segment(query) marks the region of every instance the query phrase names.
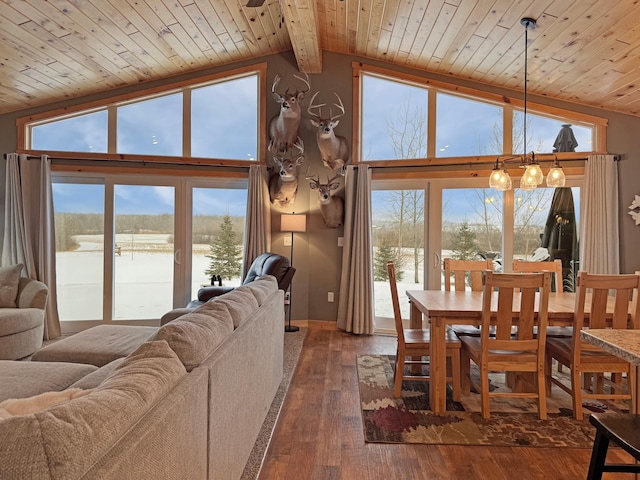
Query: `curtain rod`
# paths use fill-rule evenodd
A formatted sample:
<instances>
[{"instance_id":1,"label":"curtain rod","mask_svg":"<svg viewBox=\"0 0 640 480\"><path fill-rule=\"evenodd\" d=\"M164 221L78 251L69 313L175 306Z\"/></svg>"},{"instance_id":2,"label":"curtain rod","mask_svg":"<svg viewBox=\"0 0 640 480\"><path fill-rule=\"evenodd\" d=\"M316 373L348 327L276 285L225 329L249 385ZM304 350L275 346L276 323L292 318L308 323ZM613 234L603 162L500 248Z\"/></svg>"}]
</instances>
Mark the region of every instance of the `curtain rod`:
<instances>
[{"instance_id":1,"label":"curtain rod","mask_svg":"<svg viewBox=\"0 0 640 480\"><path fill-rule=\"evenodd\" d=\"M386 161L387 165L379 165L371 164L379 161L363 161L358 163L368 165L373 168L404 168L408 167L433 168L468 166L469 167L485 165L491 165L495 164L495 160L490 161L468 162L425 164L396 165L390 164L394 161ZM538 160L542 163L554 162L555 159L551 158L548 159L543 157L552 156L556 154L542 154L536 156L536 160ZM577 156L579 157L572 158L558 159L562 162L588 161L588 156ZM613 161L622 161L622 154L602 154L596 153L595 155L613 155ZM506 161L512 160L516 160L519 156L514 156L507 159ZM496 156L496 158L500 158L501 156ZM566 152L558 152L561 153L568 153Z\"/></svg>"},{"instance_id":2,"label":"curtain rod","mask_svg":"<svg viewBox=\"0 0 640 480\"><path fill-rule=\"evenodd\" d=\"M182 166L186 166L210 168L227 168L248 169L252 164L260 164L257 162L245 165L235 165L213 164L208 163L184 162L179 163L170 160L162 161L152 161L140 159L94 158L84 158L80 156L76 158L64 157L57 157L53 155L47 155L51 160L60 161L67 161L72 162L76 160L91 162L117 162L131 164L140 164L149 166L158 165ZM29 154L17 154L20 155L25 155L28 160L41 158L41 155ZM3 156L5 160L7 159L9 154L5 153Z\"/></svg>"}]
</instances>

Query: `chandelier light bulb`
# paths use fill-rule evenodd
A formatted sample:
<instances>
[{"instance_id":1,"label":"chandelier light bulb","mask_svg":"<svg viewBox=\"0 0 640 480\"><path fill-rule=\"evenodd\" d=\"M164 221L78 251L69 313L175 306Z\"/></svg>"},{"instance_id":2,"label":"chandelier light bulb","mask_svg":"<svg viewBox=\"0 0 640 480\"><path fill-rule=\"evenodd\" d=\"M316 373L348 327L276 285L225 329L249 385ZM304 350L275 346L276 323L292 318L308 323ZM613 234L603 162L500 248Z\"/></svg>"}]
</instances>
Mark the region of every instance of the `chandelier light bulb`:
<instances>
[{"instance_id":1,"label":"chandelier light bulb","mask_svg":"<svg viewBox=\"0 0 640 480\"><path fill-rule=\"evenodd\" d=\"M500 191L511 190L512 186L511 178L504 168L505 167L499 167L496 163L496 167L493 169L489 179L489 184L490 188L494 188Z\"/></svg>"},{"instance_id":2,"label":"chandelier light bulb","mask_svg":"<svg viewBox=\"0 0 640 480\"><path fill-rule=\"evenodd\" d=\"M546 182L548 187L564 187L566 179L565 175L561 166L556 163L550 170L547 176Z\"/></svg>"},{"instance_id":3,"label":"chandelier light bulb","mask_svg":"<svg viewBox=\"0 0 640 480\"><path fill-rule=\"evenodd\" d=\"M520 189L527 191L534 190L537 188L538 183L536 177L531 172L529 168L527 168L524 173L521 179L520 184Z\"/></svg>"},{"instance_id":4,"label":"chandelier light bulb","mask_svg":"<svg viewBox=\"0 0 640 480\"><path fill-rule=\"evenodd\" d=\"M541 185L544 180L544 176L540 167L539 163L532 163L527 166L525 173L526 174L534 178L535 178L536 185Z\"/></svg>"}]
</instances>

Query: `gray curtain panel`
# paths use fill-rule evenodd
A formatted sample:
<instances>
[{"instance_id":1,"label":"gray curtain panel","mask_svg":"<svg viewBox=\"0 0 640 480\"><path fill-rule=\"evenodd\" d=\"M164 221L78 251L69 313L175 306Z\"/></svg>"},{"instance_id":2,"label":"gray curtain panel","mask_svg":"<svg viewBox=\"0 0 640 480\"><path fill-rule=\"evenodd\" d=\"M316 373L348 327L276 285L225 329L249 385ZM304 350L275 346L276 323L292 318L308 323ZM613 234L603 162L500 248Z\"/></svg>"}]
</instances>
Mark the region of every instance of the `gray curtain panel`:
<instances>
[{"instance_id":1,"label":"gray curtain panel","mask_svg":"<svg viewBox=\"0 0 640 480\"><path fill-rule=\"evenodd\" d=\"M371 228L371 169L367 166L357 166L349 165L345 175L345 207L344 240L341 280L337 327L345 331L356 334L372 334L374 330L373 297L373 262Z\"/></svg>"},{"instance_id":2,"label":"gray curtain panel","mask_svg":"<svg viewBox=\"0 0 640 480\"><path fill-rule=\"evenodd\" d=\"M12 265L20 263L24 265L27 277L41 281L48 286L49 292L45 314L44 340L60 337L61 332L57 305L55 251L55 232L50 159L45 155L38 158L15 154L8 154L6 162L5 212L4 232L2 250L2 265Z\"/></svg>"},{"instance_id":3,"label":"gray curtain panel","mask_svg":"<svg viewBox=\"0 0 640 480\"><path fill-rule=\"evenodd\" d=\"M242 278L244 279L254 259L261 254L271 250L271 232L270 205L268 187L268 174L266 166L256 165L250 165L249 177L247 207L245 223L245 240Z\"/></svg>"}]
</instances>

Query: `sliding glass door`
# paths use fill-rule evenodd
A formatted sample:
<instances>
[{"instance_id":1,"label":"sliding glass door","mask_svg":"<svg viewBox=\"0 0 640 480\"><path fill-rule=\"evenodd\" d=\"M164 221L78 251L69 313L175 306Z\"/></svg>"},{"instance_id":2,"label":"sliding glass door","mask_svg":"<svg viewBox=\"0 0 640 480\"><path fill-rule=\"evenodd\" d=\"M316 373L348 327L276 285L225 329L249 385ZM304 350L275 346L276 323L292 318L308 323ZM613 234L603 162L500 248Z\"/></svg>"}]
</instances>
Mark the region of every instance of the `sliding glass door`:
<instances>
[{"instance_id":1,"label":"sliding glass door","mask_svg":"<svg viewBox=\"0 0 640 480\"><path fill-rule=\"evenodd\" d=\"M197 289L211 281L211 272L218 272L222 263L226 269L219 272L225 285L239 285L243 249L247 183L245 179L233 180L174 179L166 176L129 178L118 175L99 175L91 176L55 175L53 188L56 229L56 249L58 303L63 332L78 331L97 324L114 322L156 325L162 315L176 306L184 306L197 294Z\"/></svg>"}]
</instances>

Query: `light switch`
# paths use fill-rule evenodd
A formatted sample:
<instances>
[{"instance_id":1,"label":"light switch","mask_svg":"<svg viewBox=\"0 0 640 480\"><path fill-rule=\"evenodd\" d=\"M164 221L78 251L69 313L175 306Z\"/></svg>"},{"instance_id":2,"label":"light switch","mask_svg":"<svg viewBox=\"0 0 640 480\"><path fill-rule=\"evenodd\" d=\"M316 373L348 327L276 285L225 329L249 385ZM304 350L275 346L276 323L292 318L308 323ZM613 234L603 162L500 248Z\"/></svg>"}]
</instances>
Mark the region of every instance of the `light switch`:
<instances>
[{"instance_id":1,"label":"light switch","mask_svg":"<svg viewBox=\"0 0 640 480\"><path fill-rule=\"evenodd\" d=\"M290 246L292 245L291 238L290 236L285 236L284 239L284 246Z\"/></svg>"}]
</instances>

